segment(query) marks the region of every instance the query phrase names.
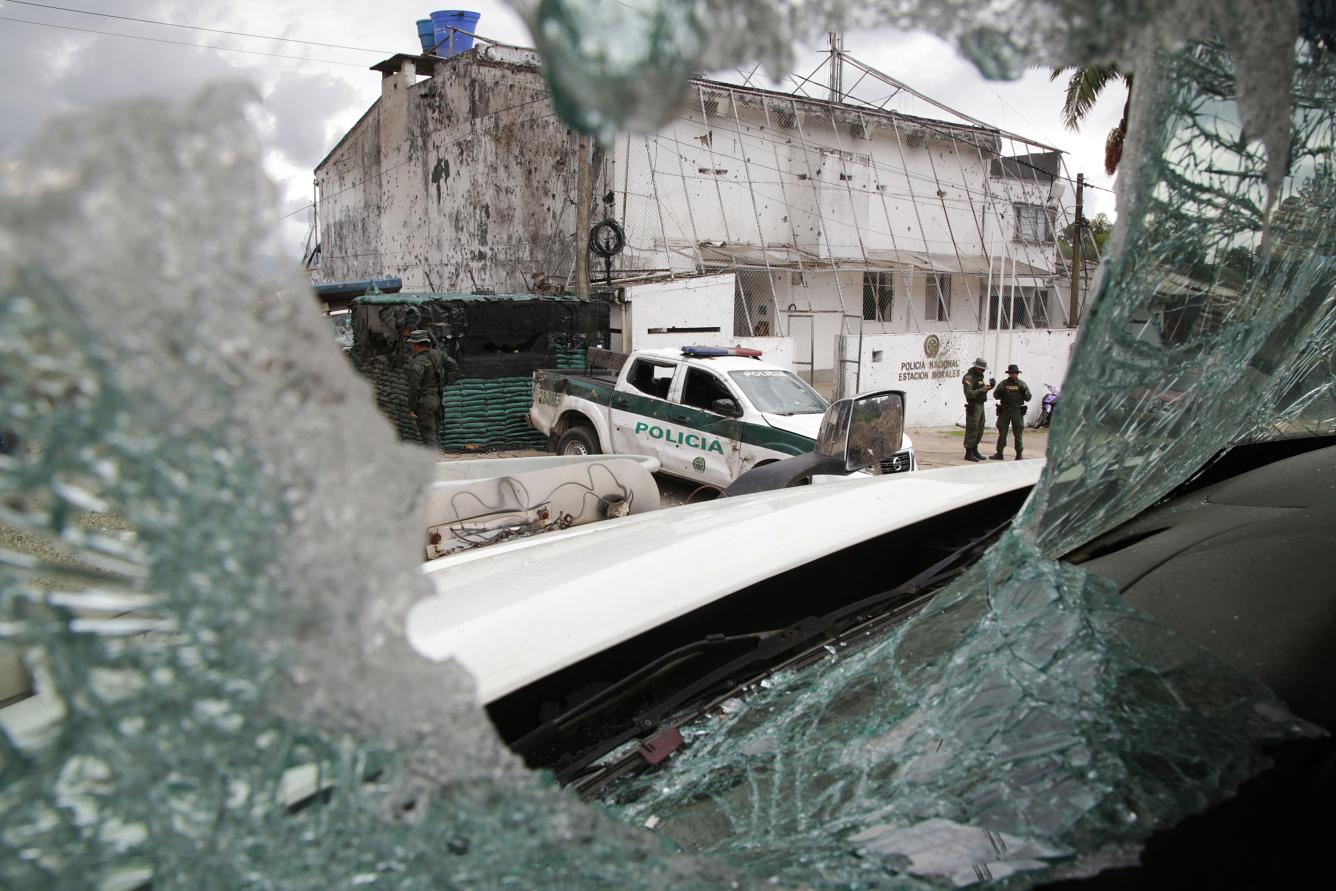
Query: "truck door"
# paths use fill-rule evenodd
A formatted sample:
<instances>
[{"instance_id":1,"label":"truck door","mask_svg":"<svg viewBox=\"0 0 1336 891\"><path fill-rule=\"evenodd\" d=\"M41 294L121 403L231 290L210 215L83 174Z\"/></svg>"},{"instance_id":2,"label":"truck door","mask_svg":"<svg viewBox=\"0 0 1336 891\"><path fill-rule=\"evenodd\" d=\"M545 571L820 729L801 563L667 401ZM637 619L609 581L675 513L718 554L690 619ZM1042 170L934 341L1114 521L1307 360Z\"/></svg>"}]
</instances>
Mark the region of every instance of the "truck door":
<instances>
[{"instance_id":1,"label":"truck door","mask_svg":"<svg viewBox=\"0 0 1336 891\"><path fill-rule=\"evenodd\" d=\"M716 412L714 408L718 400L729 400L741 410L741 401L724 380L709 370L687 366L678 402L669 418L675 428L684 431L672 456L673 466L665 459L665 468L678 475L722 488L728 485L737 474L741 424L737 418Z\"/></svg>"},{"instance_id":2,"label":"truck door","mask_svg":"<svg viewBox=\"0 0 1336 891\"><path fill-rule=\"evenodd\" d=\"M636 357L626 371L624 382L613 391L610 408L610 421L613 451L620 454L639 454L658 457L665 470L677 472L668 455L674 450L669 442L668 415L673 406L669 402L679 370L679 363L667 359Z\"/></svg>"}]
</instances>

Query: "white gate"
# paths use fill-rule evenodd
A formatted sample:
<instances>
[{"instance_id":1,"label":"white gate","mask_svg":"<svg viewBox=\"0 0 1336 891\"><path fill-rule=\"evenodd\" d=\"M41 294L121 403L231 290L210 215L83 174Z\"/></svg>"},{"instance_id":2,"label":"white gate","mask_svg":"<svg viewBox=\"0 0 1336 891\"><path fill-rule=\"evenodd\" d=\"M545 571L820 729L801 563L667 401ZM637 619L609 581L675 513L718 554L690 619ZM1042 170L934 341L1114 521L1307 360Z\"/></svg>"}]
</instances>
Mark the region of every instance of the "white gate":
<instances>
[{"instance_id":1,"label":"white gate","mask_svg":"<svg viewBox=\"0 0 1336 891\"><path fill-rule=\"evenodd\" d=\"M793 344L793 354L792 363L794 372L810 385L814 382L814 360L815 320L813 315L790 313L787 318L788 334Z\"/></svg>"}]
</instances>

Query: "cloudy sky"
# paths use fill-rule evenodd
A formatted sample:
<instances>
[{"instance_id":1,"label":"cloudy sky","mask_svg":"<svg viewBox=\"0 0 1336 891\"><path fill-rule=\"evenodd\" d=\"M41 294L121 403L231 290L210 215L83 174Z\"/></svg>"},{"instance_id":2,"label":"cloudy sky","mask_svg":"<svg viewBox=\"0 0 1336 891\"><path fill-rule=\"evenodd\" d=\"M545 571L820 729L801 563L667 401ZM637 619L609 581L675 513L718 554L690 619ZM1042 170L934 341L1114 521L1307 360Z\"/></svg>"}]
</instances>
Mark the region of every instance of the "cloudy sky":
<instances>
[{"instance_id":1,"label":"cloudy sky","mask_svg":"<svg viewBox=\"0 0 1336 891\"><path fill-rule=\"evenodd\" d=\"M41 3L0 0L0 107L4 112L0 136L0 158L15 152L34 137L49 116L80 112L110 102L146 95L184 101L208 82L242 79L254 85L264 104L256 119L270 148L266 162L282 193L275 250L299 259L309 231L313 168L379 95L379 75L367 68L394 52L417 52L416 19L425 17L430 9L398 0L369 4L356 0L327 0L319 4L293 0L58 0ZM1063 87L1038 70L1011 84L985 81L947 45L929 36L887 30L848 32L844 49L871 65L964 113L1066 150L1069 174L1084 173L1092 187L1086 198L1087 216L1114 210L1112 194L1099 188L1113 185L1102 171L1103 138L1121 115L1123 94L1116 90L1102 100L1079 135L1064 131L1058 116ZM477 32L503 42L532 45L524 23L505 2L485 0L465 5L482 13ZM799 46L797 70L806 75L820 61L819 46Z\"/></svg>"}]
</instances>

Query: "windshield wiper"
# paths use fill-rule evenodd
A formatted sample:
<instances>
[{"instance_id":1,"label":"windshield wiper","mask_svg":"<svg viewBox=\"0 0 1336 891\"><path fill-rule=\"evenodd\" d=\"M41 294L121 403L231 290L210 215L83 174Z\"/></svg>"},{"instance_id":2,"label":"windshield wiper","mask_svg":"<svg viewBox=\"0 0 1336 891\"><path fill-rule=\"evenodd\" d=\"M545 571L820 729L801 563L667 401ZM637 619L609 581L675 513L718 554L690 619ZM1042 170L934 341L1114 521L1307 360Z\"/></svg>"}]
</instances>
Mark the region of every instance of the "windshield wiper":
<instances>
[{"instance_id":1,"label":"windshield wiper","mask_svg":"<svg viewBox=\"0 0 1336 891\"><path fill-rule=\"evenodd\" d=\"M696 679L661 701L631 717L625 727L588 748L556 773L556 779L586 797L612 779L647 763L657 763L664 756L645 753L654 743L765 676L786 667L807 664L819 657L830 642L859 636L865 639L868 631L885 624L899 624L930 602L944 586L967 569L1011 522L1011 518L891 589L869 596L819 617L807 617L779 631L725 638L720 634L707 639L742 641L750 637L756 640L756 647ZM700 641L667 654L614 686L622 692L666 664L666 660L680 661L684 651L699 647L707 641ZM589 765L638 736L648 741L645 745L590 773ZM599 696L602 707L615 692L611 688ZM703 704L682 713L693 701Z\"/></svg>"},{"instance_id":2,"label":"windshield wiper","mask_svg":"<svg viewBox=\"0 0 1336 891\"><path fill-rule=\"evenodd\" d=\"M625 695L653 676L678 664L691 660L712 648L747 641L758 641L778 632L768 631L734 635L712 634L702 639L677 647L574 706L561 715L547 721L513 742L510 747L521 755L537 751L550 744L571 726L591 716Z\"/></svg>"}]
</instances>

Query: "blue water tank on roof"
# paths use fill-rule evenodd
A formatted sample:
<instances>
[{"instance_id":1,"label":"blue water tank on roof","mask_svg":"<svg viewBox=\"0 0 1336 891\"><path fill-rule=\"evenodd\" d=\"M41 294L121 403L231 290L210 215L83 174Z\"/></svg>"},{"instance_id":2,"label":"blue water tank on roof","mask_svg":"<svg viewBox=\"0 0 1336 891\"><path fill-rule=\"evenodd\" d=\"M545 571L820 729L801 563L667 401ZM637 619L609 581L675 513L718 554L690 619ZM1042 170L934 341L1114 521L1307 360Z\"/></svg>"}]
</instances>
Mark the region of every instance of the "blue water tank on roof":
<instances>
[{"instance_id":1,"label":"blue water tank on roof","mask_svg":"<svg viewBox=\"0 0 1336 891\"><path fill-rule=\"evenodd\" d=\"M430 13L436 45L435 54L441 56L448 56L464 52L473 46L473 35L481 13L464 10L443 10Z\"/></svg>"}]
</instances>

